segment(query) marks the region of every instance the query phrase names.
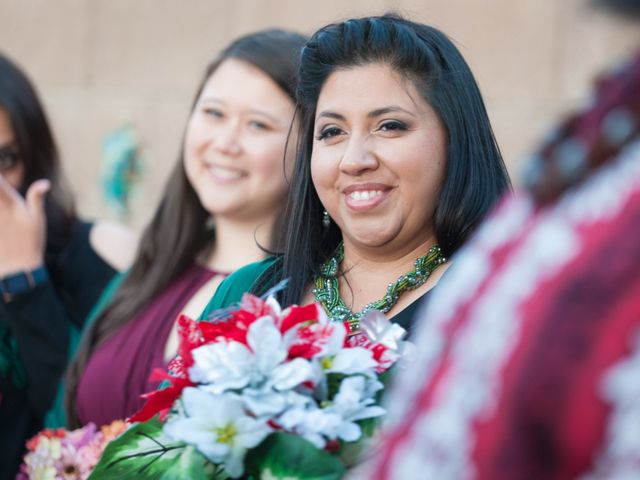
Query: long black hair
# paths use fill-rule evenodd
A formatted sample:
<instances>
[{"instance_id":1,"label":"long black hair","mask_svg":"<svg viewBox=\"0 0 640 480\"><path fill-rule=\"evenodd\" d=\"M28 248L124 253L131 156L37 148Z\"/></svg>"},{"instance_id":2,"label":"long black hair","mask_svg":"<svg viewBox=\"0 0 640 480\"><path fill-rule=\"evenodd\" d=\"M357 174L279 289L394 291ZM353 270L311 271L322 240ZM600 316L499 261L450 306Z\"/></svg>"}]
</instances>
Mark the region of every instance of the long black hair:
<instances>
[{"instance_id":1,"label":"long black hair","mask_svg":"<svg viewBox=\"0 0 640 480\"><path fill-rule=\"evenodd\" d=\"M592 0L591 3L598 7L609 9L613 12L625 17L633 17L638 21L640 18L640 0Z\"/></svg>"},{"instance_id":2,"label":"long black hair","mask_svg":"<svg viewBox=\"0 0 640 480\"><path fill-rule=\"evenodd\" d=\"M83 336L77 355L68 372L66 403L68 421L71 426L79 425L75 407L77 386L87 362L97 346L116 331L129 322L171 282L185 271L198 255L215 244L215 231L206 226L210 215L202 205L195 191L187 178L182 159L182 150L167 184L160 204L144 232L132 268L108 305ZM243 36L230 44L207 67L193 103L192 110L209 78L226 59L242 60L256 67L267 75L295 102L296 80L300 50L307 38L294 32L272 29ZM281 244L280 236L283 229L276 227L272 230L271 247Z\"/></svg>"},{"instance_id":3,"label":"long black hair","mask_svg":"<svg viewBox=\"0 0 640 480\"><path fill-rule=\"evenodd\" d=\"M53 262L59 250L64 247L71 233L71 229L76 217L73 199L62 172L58 150L44 108L34 87L28 78L15 63L6 56L0 53L0 107L8 113L18 152L18 161L22 163L24 170L24 176L18 191L23 195L34 181L40 179L48 179L52 185L45 199L45 210L47 221L47 247L45 252L48 265Z\"/></svg>"},{"instance_id":4,"label":"long black hair","mask_svg":"<svg viewBox=\"0 0 640 480\"><path fill-rule=\"evenodd\" d=\"M253 289L254 293L263 293L274 278L289 278L289 286L279 294L283 305L300 302L307 288L318 274L320 266L333 253L341 239L341 232L333 222L328 229L323 228L321 222L323 207L311 181L310 163L317 101L324 83L334 71L374 63L386 64L411 81L439 116L447 135L447 151L446 174L433 220L437 240L446 256L452 255L464 242L503 193L510 189L510 181L492 130L480 92L472 73L461 54L447 37L435 28L390 15L353 19L324 27L314 34L302 51L297 93L298 111L301 127L297 148L296 164L286 207L287 222L285 246L280 259L260 278Z\"/></svg>"}]
</instances>

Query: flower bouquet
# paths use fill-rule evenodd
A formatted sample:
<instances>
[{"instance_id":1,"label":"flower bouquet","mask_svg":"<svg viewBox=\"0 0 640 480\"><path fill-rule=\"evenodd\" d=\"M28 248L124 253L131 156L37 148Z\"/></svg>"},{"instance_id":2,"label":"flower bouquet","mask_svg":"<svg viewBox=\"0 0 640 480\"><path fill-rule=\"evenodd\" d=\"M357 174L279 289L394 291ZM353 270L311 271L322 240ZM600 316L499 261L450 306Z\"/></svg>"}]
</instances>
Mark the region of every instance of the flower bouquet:
<instances>
[{"instance_id":1,"label":"flower bouquet","mask_svg":"<svg viewBox=\"0 0 640 480\"><path fill-rule=\"evenodd\" d=\"M122 421L115 421L110 424L99 429L92 423L81 428L71 431L63 429L46 429L40 432L27 442L28 453L24 456L24 461L16 478L17 480L38 479L50 479L83 480L87 478L99 460L106 445L127 429L127 424Z\"/></svg>"},{"instance_id":2,"label":"flower bouquet","mask_svg":"<svg viewBox=\"0 0 640 480\"><path fill-rule=\"evenodd\" d=\"M178 357L169 364L169 372L156 371L153 376L166 380L167 388L146 394L146 405L129 420L137 423L107 447L91 478L240 478L337 479L343 475L354 447L371 436L376 418L386 413L377 403L383 385L379 377L401 357L403 329L376 312L362 320L362 333L349 337L344 323L330 321L319 305L293 306L283 311L272 296L264 300L246 293L238 310L225 312L225 318L212 322L196 322L184 316L178 319L180 342Z\"/></svg>"}]
</instances>

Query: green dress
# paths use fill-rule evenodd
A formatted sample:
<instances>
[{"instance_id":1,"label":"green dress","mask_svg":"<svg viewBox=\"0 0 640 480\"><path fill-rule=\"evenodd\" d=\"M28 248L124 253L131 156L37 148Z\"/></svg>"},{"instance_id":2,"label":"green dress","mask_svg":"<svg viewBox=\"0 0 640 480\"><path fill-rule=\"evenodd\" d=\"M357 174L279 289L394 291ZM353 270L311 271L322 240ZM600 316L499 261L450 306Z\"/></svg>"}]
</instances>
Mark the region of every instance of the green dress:
<instances>
[{"instance_id":1,"label":"green dress","mask_svg":"<svg viewBox=\"0 0 640 480\"><path fill-rule=\"evenodd\" d=\"M232 305L239 303L242 298L243 294L251 291L256 282L268 268L272 266L276 261L278 257L270 257L264 260L247 265L237 270L226 278L220 285L200 316L200 320L205 319L215 310L226 308Z\"/></svg>"},{"instance_id":2,"label":"green dress","mask_svg":"<svg viewBox=\"0 0 640 480\"><path fill-rule=\"evenodd\" d=\"M236 271L225 279L220 285L200 316L199 320L207 319L213 311L227 308L240 302L244 293L250 292L262 274L277 261L280 257L270 257L266 259L246 266ZM413 329L417 311L427 300L430 296L433 288L424 294L398 313L392 317L392 321L405 329L411 335ZM269 286L274 286L281 278L273 278L266 282Z\"/></svg>"}]
</instances>

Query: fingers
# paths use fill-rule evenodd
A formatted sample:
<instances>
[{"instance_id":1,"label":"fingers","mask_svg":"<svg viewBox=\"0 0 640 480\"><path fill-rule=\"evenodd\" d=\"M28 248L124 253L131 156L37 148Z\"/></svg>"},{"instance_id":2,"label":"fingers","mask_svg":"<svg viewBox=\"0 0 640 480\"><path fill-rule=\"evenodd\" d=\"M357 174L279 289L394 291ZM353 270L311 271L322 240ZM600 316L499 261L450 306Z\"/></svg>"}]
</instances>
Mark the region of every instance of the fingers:
<instances>
[{"instance_id":1,"label":"fingers","mask_svg":"<svg viewBox=\"0 0 640 480\"><path fill-rule=\"evenodd\" d=\"M20 200L20 196L18 192L8 183L4 177L0 173L0 205L9 206L15 202L16 200Z\"/></svg>"},{"instance_id":2,"label":"fingers","mask_svg":"<svg viewBox=\"0 0 640 480\"><path fill-rule=\"evenodd\" d=\"M26 194L26 203L27 209L32 216L40 221L44 221L45 216L44 209L44 202L45 194L50 190L50 180L42 179L34 182L29 188Z\"/></svg>"}]
</instances>

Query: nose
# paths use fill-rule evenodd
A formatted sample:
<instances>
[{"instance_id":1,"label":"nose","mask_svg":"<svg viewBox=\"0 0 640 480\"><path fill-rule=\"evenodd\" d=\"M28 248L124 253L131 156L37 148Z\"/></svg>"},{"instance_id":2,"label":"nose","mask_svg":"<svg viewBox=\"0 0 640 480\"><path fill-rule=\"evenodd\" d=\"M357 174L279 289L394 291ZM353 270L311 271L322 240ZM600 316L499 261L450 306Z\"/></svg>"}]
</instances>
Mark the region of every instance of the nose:
<instances>
[{"instance_id":1,"label":"nose","mask_svg":"<svg viewBox=\"0 0 640 480\"><path fill-rule=\"evenodd\" d=\"M241 142L240 137L241 135L239 122L232 121L228 121L223 124L215 127L212 133L214 148L220 152L229 155L238 155L241 151Z\"/></svg>"},{"instance_id":2,"label":"nose","mask_svg":"<svg viewBox=\"0 0 640 480\"><path fill-rule=\"evenodd\" d=\"M352 136L349 141L343 154L340 164L340 170L345 173L351 175L359 175L367 171L376 169L379 166L378 159L373 150L370 140L366 137Z\"/></svg>"}]
</instances>

